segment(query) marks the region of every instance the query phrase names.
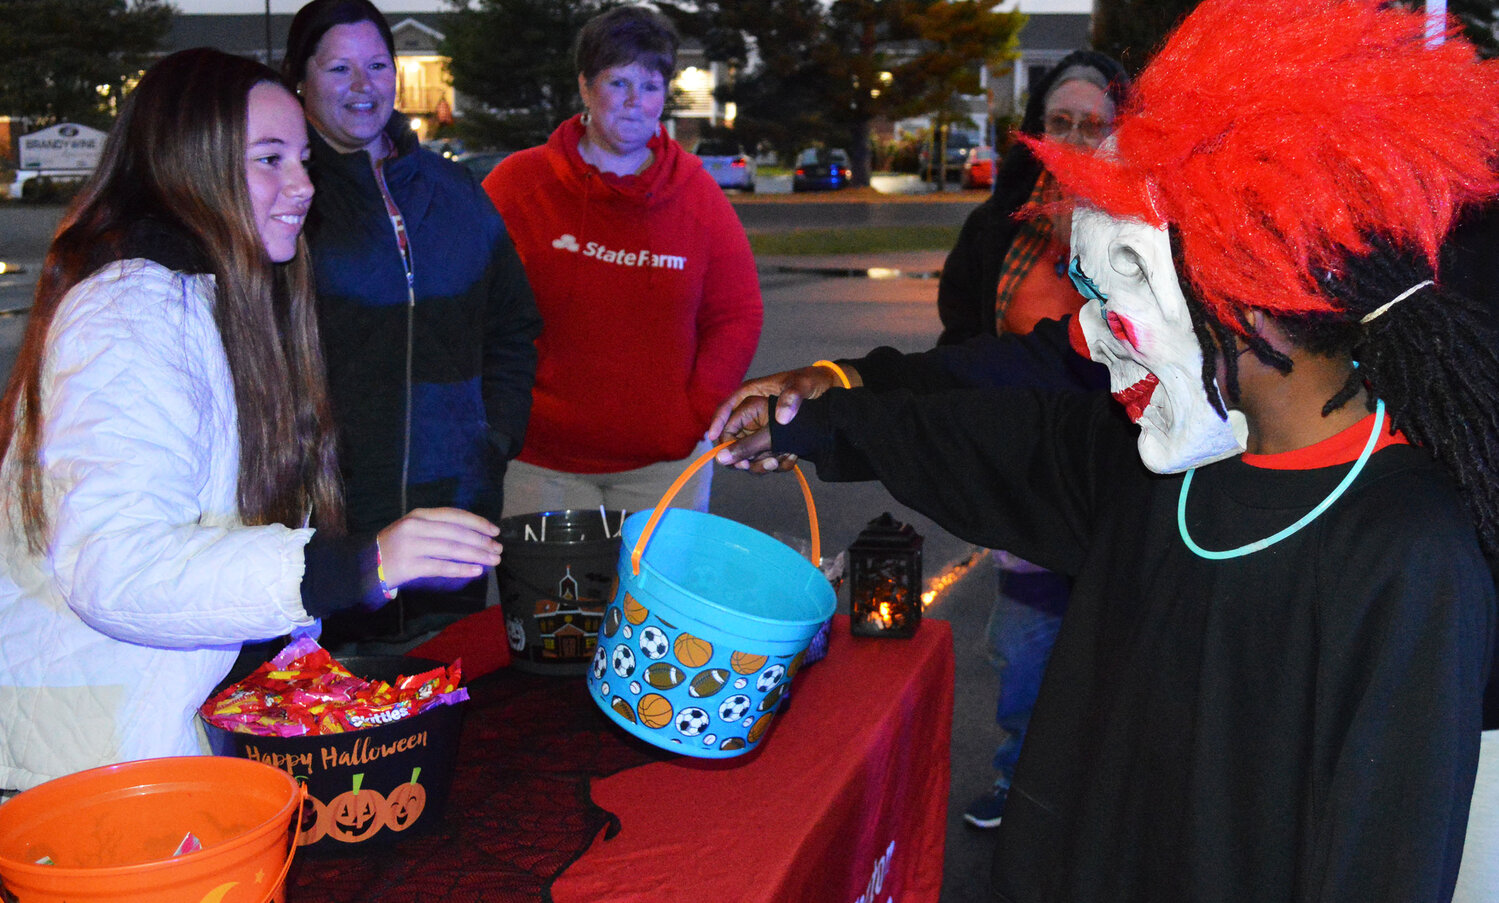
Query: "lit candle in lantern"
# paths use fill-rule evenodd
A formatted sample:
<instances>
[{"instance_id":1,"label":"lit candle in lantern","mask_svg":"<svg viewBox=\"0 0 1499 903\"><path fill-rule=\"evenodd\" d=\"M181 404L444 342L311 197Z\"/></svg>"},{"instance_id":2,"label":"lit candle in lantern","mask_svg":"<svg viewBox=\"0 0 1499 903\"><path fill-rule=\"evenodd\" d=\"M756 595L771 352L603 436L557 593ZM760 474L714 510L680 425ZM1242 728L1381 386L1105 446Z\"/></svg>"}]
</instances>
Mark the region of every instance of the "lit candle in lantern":
<instances>
[{"instance_id":1,"label":"lit candle in lantern","mask_svg":"<svg viewBox=\"0 0 1499 903\"><path fill-rule=\"evenodd\" d=\"M897 637L911 637L919 626L921 607L919 592L921 581L921 538L908 525L897 522L887 513L869 524L849 550L849 569L851 632L855 635Z\"/></svg>"}]
</instances>

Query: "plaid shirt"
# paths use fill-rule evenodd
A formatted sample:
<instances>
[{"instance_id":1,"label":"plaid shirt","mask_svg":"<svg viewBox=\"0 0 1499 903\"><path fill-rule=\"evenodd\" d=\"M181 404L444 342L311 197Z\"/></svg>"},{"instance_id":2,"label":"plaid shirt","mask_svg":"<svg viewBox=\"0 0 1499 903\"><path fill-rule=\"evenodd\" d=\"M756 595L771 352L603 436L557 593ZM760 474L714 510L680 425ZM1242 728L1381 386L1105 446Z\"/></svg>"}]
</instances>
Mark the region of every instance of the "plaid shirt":
<instances>
[{"instance_id":1,"label":"plaid shirt","mask_svg":"<svg viewBox=\"0 0 1499 903\"><path fill-rule=\"evenodd\" d=\"M1054 226L1051 218L1043 212L1024 220L1006 252L996 290L995 313L996 332L1002 334L1007 310L1018 289L1037 261L1044 255L1052 241ZM1049 172L1043 171L1023 209L1041 207L1060 201L1062 195L1055 179Z\"/></svg>"}]
</instances>

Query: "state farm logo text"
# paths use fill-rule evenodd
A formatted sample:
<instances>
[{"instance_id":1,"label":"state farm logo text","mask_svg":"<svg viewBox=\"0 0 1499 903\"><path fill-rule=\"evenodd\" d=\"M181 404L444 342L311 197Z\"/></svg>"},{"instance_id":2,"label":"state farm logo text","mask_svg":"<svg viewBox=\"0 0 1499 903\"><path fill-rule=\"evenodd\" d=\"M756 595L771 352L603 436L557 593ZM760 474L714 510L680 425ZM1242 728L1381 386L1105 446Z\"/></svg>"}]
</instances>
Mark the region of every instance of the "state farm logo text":
<instances>
[{"instance_id":1,"label":"state farm logo text","mask_svg":"<svg viewBox=\"0 0 1499 903\"><path fill-rule=\"evenodd\" d=\"M646 267L684 270L686 261L684 256L656 254L647 249L632 250L610 249L596 242L591 241L581 248L576 237L570 234L563 234L552 242L553 248L579 253L603 262L629 267Z\"/></svg>"}]
</instances>

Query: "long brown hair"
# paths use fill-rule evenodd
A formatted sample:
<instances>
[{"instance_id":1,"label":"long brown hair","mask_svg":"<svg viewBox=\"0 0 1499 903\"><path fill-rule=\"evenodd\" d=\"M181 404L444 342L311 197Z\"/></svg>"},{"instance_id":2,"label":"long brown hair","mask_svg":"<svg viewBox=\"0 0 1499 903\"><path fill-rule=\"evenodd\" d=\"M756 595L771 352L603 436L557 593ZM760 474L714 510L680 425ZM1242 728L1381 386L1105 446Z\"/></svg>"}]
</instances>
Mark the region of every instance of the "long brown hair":
<instances>
[{"instance_id":1,"label":"long brown hair","mask_svg":"<svg viewBox=\"0 0 1499 903\"><path fill-rule=\"evenodd\" d=\"M16 456L18 508L30 548L42 551L48 527L42 499L40 378L50 326L63 296L101 265L122 256L130 227L152 218L188 238L215 279L215 317L234 386L240 446L237 497L240 516L244 523L301 526L310 509L314 526L336 534L343 532L343 504L305 240L299 238L297 255L285 265L270 262L253 219L245 162L249 92L258 83L280 84L276 72L257 62L201 47L172 54L151 67L125 102L95 172L62 219L43 266L24 341L0 403L0 456Z\"/></svg>"}]
</instances>

